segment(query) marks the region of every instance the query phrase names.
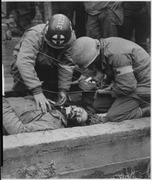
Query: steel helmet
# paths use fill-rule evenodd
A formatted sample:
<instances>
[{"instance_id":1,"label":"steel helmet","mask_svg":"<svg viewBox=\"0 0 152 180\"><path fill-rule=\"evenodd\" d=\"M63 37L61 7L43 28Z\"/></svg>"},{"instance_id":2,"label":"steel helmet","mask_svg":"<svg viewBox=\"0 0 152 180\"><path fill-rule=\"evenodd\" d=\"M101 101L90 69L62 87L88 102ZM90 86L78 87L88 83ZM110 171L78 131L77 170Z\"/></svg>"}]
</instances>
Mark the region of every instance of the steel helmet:
<instances>
[{"instance_id":1,"label":"steel helmet","mask_svg":"<svg viewBox=\"0 0 152 180\"><path fill-rule=\"evenodd\" d=\"M72 32L72 28L70 20L64 15L62 14L56 14L52 16L48 22L45 32L45 34L44 38L48 45L52 47L57 49L64 48L70 41Z\"/></svg>"},{"instance_id":2,"label":"steel helmet","mask_svg":"<svg viewBox=\"0 0 152 180\"><path fill-rule=\"evenodd\" d=\"M73 60L75 64L79 66L79 68L87 68L96 58L99 55L100 51L100 44L99 40L90 38L91 37L81 37L77 39L73 44L71 50L71 55Z\"/></svg>"}]
</instances>

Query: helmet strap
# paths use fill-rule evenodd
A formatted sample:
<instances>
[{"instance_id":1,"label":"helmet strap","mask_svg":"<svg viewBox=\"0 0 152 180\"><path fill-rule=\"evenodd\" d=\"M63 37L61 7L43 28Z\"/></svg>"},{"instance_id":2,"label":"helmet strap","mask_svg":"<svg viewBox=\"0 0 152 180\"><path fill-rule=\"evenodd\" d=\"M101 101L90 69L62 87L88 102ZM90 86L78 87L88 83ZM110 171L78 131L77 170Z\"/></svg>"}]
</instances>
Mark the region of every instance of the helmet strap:
<instances>
[{"instance_id":1,"label":"helmet strap","mask_svg":"<svg viewBox=\"0 0 152 180\"><path fill-rule=\"evenodd\" d=\"M48 20L47 22L42 33L44 36L48 30L48 22L49 24Z\"/></svg>"},{"instance_id":2,"label":"helmet strap","mask_svg":"<svg viewBox=\"0 0 152 180\"><path fill-rule=\"evenodd\" d=\"M47 31L48 27L48 22L47 22L42 32L42 37L43 35L42 40L42 44L40 48L42 50L43 50L45 38L45 35Z\"/></svg>"}]
</instances>

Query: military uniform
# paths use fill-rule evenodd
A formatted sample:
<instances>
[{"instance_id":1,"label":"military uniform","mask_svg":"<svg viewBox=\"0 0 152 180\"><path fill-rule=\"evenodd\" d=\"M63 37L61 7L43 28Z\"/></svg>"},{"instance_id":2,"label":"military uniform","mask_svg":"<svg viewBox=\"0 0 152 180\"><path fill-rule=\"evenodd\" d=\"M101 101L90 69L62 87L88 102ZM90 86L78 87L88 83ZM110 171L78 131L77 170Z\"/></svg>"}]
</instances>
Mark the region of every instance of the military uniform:
<instances>
[{"instance_id":1,"label":"military uniform","mask_svg":"<svg viewBox=\"0 0 152 180\"><path fill-rule=\"evenodd\" d=\"M61 89L68 91L70 87L73 71L73 64L71 63L70 46L76 38L74 33L72 30L72 35L69 44L63 49L54 49L48 46L48 45L44 40L44 36L46 24L41 24L28 29L25 33L14 49L13 55L14 63L13 61L11 72L14 77L14 85L13 89L18 92L25 92L29 89L33 94L37 94L42 92L42 88L44 89L51 90L56 92Z\"/></svg>"},{"instance_id":2,"label":"military uniform","mask_svg":"<svg viewBox=\"0 0 152 180\"><path fill-rule=\"evenodd\" d=\"M123 11L122 7L120 3L116 7L112 8L113 6L116 2L108 1L97 1L99 2L94 1L91 2L85 2L85 9L87 13L87 29L86 27L87 32L87 36L97 39L111 37L117 37L118 35L118 26L122 25L123 21Z\"/></svg>"},{"instance_id":3,"label":"military uniform","mask_svg":"<svg viewBox=\"0 0 152 180\"><path fill-rule=\"evenodd\" d=\"M150 58L148 53L142 48L138 45L133 42L120 38L111 37L111 38L100 39L100 43L101 51L100 49L101 67L101 71L114 83L111 90L112 100L110 99L109 108L107 104L107 117L109 121L119 121L129 119L141 118L142 114L140 106L145 103L150 103ZM102 95L98 95L98 97L94 103L94 108L98 111L102 112L102 108L104 108L105 102L107 102L105 95L102 99Z\"/></svg>"},{"instance_id":4,"label":"military uniform","mask_svg":"<svg viewBox=\"0 0 152 180\"><path fill-rule=\"evenodd\" d=\"M4 129L3 134L15 134L29 132L34 132L38 131L51 130L60 128L64 128L66 125L66 120L65 118L60 111L56 110L52 110L50 114L50 112L44 113L43 114L41 110L36 110L36 105L33 97L29 96L25 96L27 97L23 97L13 98L15 97L5 98L3 96L3 127Z\"/></svg>"}]
</instances>

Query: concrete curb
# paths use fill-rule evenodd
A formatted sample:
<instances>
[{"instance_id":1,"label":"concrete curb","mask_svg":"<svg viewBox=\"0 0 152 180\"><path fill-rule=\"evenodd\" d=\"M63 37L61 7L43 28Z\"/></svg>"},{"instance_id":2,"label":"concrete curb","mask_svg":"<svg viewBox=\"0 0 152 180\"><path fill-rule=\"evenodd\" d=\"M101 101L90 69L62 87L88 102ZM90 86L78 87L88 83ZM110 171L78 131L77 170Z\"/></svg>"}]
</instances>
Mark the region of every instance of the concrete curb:
<instances>
[{"instance_id":1,"label":"concrete curb","mask_svg":"<svg viewBox=\"0 0 152 180\"><path fill-rule=\"evenodd\" d=\"M141 118L143 119L129 120L117 123L111 123L101 124L83 127L78 127L33 133L25 133L16 135L4 136L3 141L3 146L4 150L3 155L3 166L1 169L1 177L5 178L64 178L62 177L71 178L80 178L84 176L87 177L94 173L97 170L101 169L103 174L106 173L105 167L111 164L115 165L127 162L132 162L150 159L150 118Z\"/></svg>"}]
</instances>

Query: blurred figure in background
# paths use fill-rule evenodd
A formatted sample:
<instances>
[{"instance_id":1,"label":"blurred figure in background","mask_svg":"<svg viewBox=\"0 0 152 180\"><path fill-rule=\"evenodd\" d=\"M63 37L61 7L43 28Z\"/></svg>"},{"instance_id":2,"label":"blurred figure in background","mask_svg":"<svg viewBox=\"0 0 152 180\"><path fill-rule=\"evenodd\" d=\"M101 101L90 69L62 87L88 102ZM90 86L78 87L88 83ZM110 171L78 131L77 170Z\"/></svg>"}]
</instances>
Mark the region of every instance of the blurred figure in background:
<instances>
[{"instance_id":1,"label":"blurred figure in background","mask_svg":"<svg viewBox=\"0 0 152 180\"><path fill-rule=\"evenodd\" d=\"M8 18L13 18L15 22L17 25L18 30L21 32L20 35L21 36L25 31L27 29L31 27L32 27L32 19L34 19L36 11L35 8L35 2L9 2L7 8L8 13L6 14L8 14Z\"/></svg>"},{"instance_id":2,"label":"blurred figure in background","mask_svg":"<svg viewBox=\"0 0 152 180\"><path fill-rule=\"evenodd\" d=\"M84 2L85 6L85 9L87 13L87 27L86 25L87 36L98 39L103 38L118 36L118 28L123 22L123 15L122 2L112 1L92 1L88 2Z\"/></svg>"},{"instance_id":3,"label":"blurred figure in background","mask_svg":"<svg viewBox=\"0 0 152 180\"><path fill-rule=\"evenodd\" d=\"M130 40L132 40L132 37L134 41L143 48L149 53L150 51L150 43L147 41L150 41L150 2L146 2L142 1L143 2L123 2L124 14L124 20L123 24L121 28L121 37Z\"/></svg>"},{"instance_id":4,"label":"blurred figure in background","mask_svg":"<svg viewBox=\"0 0 152 180\"><path fill-rule=\"evenodd\" d=\"M69 18L72 23L73 28L75 31L77 39L78 38L82 36L85 36L86 34L85 26L86 22L85 23L86 19L86 16L84 4L83 2L51 2L52 8L52 13L53 15L56 14L60 13L65 15Z\"/></svg>"}]
</instances>

